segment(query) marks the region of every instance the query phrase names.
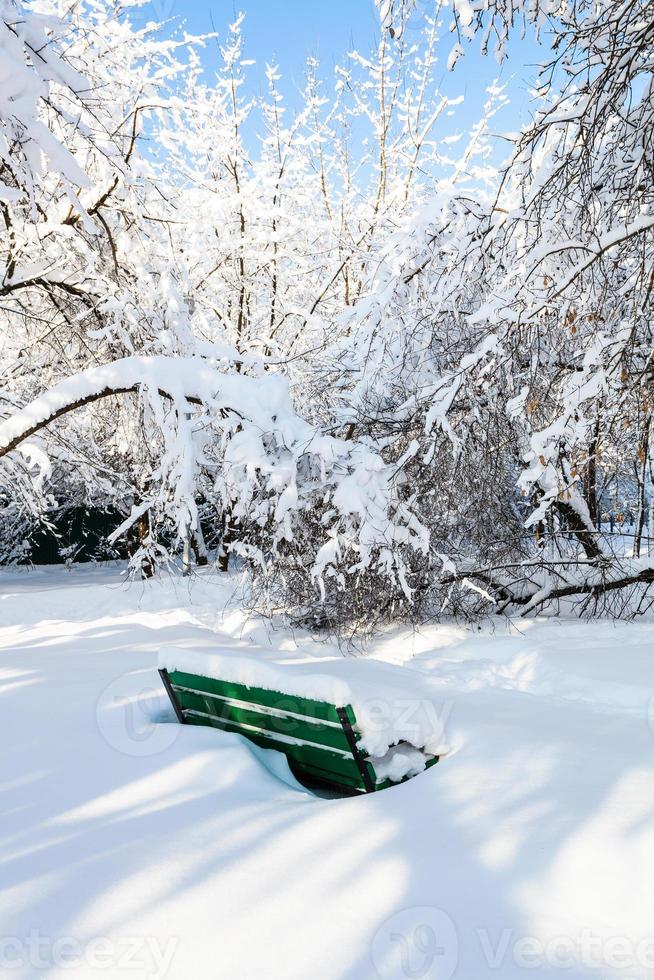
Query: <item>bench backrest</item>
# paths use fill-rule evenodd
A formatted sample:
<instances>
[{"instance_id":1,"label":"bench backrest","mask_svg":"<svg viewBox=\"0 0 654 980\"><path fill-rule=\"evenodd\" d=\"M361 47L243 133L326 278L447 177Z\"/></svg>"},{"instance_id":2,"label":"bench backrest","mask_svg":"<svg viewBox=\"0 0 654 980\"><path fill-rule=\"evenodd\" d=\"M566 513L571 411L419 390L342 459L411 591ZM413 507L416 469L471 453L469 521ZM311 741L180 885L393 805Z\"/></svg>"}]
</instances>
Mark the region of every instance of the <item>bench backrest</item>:
<instances>
[{"instance_id":1,"label":"bench backrest","mask_svg":"<svg viewBox=\"0 0 654 980\"><path fill-rule=\"evenodd\" d=\"M264 748L276 749L285 753L292 768L299 776L358 792L369 792L379 788L373 766L358 745L361 736L356 730L356 718L351 705L337 706L324 702L188 673L161 669L160 673L179 721L184 724L207 725L242 735Z\"/></svg>"}]
</instances>

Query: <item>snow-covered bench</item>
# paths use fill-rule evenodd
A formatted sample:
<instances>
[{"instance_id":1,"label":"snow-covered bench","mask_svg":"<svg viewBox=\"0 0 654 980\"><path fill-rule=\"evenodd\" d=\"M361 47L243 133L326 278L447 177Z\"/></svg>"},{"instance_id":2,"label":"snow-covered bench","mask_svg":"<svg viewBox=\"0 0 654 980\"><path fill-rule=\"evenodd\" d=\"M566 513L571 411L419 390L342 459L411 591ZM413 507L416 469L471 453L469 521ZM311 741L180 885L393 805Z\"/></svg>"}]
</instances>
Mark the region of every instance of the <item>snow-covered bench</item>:
<instances>
[{"instance_id":1,"label":"snow-covered bench","mask_svg":"<svg viewBox=\"0 0 654 980\"><path fill-rule=\"evenodd\" d=\"M335 704L266 688L247 685L178 669L170 670L163 666L159 672L179 722L183 724L210 726L244 736L261 747L284 752L294 775L306 785L319 784L350 793L369 793L389 787L435 764L440 757L403 742L390 746L381 758L370 755L360 743L362 738L353 707L349 704Z\"/></svg>"}]
</instances>

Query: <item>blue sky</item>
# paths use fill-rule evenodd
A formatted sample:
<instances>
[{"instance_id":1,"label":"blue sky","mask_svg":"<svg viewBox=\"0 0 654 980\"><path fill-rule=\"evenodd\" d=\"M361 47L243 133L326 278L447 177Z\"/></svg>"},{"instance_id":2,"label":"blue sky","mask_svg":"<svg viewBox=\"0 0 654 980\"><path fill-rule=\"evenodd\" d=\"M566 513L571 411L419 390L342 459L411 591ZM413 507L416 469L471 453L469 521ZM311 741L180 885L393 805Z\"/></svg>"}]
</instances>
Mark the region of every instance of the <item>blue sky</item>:
<instances>
[{"instance_id":1,"label":"blue sky","mask_svg":"<svg viewBox=\"0 0 654 980\"><path fill-rule=\"evenodd\" d=\"M178 23L182 21L190 33L203 33L215 29L222 37L237 11L245 12L244 32L247 57L257 61L257 68L251 71L251 86L255 92L263 86L265 61L277 60L283 76L281 87L289 106L299 103L298 91L303 83L305 59L310 54L320 57L323 75L331 74L333 65L354 47L365 54L372 48L379 33L379 21L373 0L228 0L217 0L207 3L196 0L152 0L140 15L158 20L171 18ZM481 57L478 41L472 43L452 73L447 72L445 66L452 43L451 37L446 35L441 58L443 67L441 84L445 92L452 95L464 94L465 101L456 118L457 128L465 131L478 118L487 86L497 78L506 84L511 103L495 120L498 131L515 130L526 120L529 110L529 87L535 76L534 65L542 59L545 52L533 39L512 41L507 61L499 67L493 56ZM206 49L203 58L209 72L218 59L214 41ZM418 0L418 9L430 9L430 0Z\"/></svg>"}]
</instances>

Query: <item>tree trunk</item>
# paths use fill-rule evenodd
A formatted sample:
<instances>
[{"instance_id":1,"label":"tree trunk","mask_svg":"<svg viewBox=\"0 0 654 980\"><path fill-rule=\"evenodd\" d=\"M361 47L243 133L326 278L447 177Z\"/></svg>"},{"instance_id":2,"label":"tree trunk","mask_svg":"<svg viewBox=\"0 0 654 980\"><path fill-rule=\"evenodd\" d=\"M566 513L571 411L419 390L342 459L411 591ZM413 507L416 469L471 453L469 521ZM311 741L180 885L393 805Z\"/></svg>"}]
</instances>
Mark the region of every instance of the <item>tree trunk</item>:
<instances>
[{"instance_id":1,"label":"tree trunk","mask_svg":"<svg viewBox=\"0 0 654 980\"><path fill-rule=\"evenodd\" d=\"M190 541L191 547L194 553L197 565L201 567L208 565L208 556L202 530L198 522L198 526L195 533L191 537Z\"/></svg>"},{"instance_id":2,"label":"tree trunk","mask_svg":"<svg viewBox=\"0 0 654 980\"><path fill-rule=\"evenodd\" d=\"M145 511L129 529L127 533L127 551L130 558L134 556L143 545L150 535L150 518L149 511ZM147 579L153 577L155 569L153 560L149 557L142 562L141 567L142 578ZM135 504L138 505L139 500L135 497Z\"/></svg>"},{"instance_id":3,"label":"tree trunk","mask_svg":"<svg viewBox=\"0 0 654 980\"><path fill-rule=\"evenodd\" d=\"M634 540L634 557L640 557L643 530L645 521L645 490L647 470L648 451L651 416L649 414L645 420L637 451L637 473L638 495L638 506Z\"/></svg>"},{"instance_id":4,"label":"tree trunk","mask_svg":"<svg viewBox=\"0 0 654 980\"><path fill-rule=\"evenodd\" d=\"M597 480L597 455L600 426L600 419L598 414L596 420L592 438L588 448L588 459L586 470L584 483L585 489L585 497L592 523L596 528L598 524Z\"/></svg>"},{"instance_id":5,"label":"tree trunk","mask_svg":"<svg viewBox=\"0 0 654 980\"><path fill-rule=\"evenodd\" d=\"M229 565L229 545L232 540L233 534L231 526L231 508L227 508L223 511L222 520L222 530L220 546L220 550L218 558L218 567L221 572L227 572Z\"/></svg>"},{"instance_id":6,"label":"tree trunk","mask_svg":"<svg viewBox=\"0 0 654 980\"><path fill-rule=\"evenodd\" d=\"M595 559L603 557L603 553L598 543L597 536L588 528L575 509L568 503L564 501L556 501L555 504L560 514L565 517L569 529L575 536L582 546L587 557L591 559Z\"/></svg>"}]
</instances>

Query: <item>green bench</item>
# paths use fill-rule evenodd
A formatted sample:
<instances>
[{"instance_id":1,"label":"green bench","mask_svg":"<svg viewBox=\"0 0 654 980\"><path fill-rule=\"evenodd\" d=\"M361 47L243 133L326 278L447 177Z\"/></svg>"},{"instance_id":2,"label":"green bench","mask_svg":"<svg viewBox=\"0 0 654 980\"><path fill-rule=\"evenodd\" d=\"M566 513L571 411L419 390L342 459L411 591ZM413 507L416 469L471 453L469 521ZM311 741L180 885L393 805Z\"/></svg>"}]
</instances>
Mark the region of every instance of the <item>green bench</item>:
<instances>
[{"instance_id":1,"label":"green bench","mask_svg":"<svg viewBox=\"0 0 654 980\"><path fill-rule=\"evenodd\" d=\"M178 671L160 669L159 673L180 723L213 727L242 735L261 747L281 751L286 755L291 770L298 780L308 786L324 786L348 793L370 793L396 784L389 779L376 774L374 762L358 744L361 738L353 709L350 705L338 707L329 703ZM439 757L426 755L425 768L435 764Z\"/></svg>"}]
</instances>

